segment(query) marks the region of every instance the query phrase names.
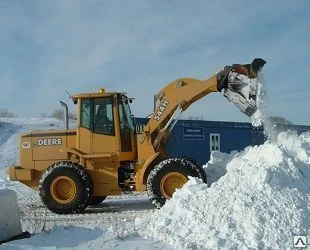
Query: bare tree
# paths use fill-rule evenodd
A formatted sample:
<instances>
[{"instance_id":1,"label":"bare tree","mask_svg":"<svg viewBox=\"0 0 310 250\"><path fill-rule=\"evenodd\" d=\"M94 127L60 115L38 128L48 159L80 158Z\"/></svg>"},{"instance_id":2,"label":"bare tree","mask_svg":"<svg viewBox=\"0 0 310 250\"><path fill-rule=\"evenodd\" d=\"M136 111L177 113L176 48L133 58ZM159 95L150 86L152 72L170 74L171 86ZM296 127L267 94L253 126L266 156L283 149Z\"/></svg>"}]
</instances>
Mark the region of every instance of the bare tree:
<instances>
[{"instance_id":1,"label":"bare tree","mask_svg":"<svg viewBox=\"0 0 310 250\"><path fill-rule=\"evenodd\" d=\"M60 120L64 120L64 110L62 109L57 109L51 114L51 118L55 118ZM76 118L76 114L72 112L69 111L68 114L68 118L74 120L78 119Z\"/></svg>"},{"instance_id":2,"label":"bare tree","mask_svg":"<svg viewBox=\"0 0 310 250\"><path fill-rule=\"evenodd\" d=\"M292 125L293 123L285 118L286 117L278 116L270 116L269 119L270 120L272 124L288 124Z\"/></svg>"},{"instance_id":3,"label":"bare tree","mask_svg":"<svg viewBox=\"0 0 310 250\"><path fill-rule=\"evenodd\" d=\"M69 111L68 114L68 118L73 120L77 120L77 118L76 113L72 112Z\"/></svg>"},{"instance_id":4,"label":"bare tree","mask_svg":"<svg viewBox=\"0 0 310 250\"><path fill-rule=\"evenodd\" d=\"M59 120L64 120L64 111L61 109L57 109L51 114L51 118L55 118Z\"/></svg>"},{"instance_id":5,"label":"bare tree","mask_svg":"<svg viewBox=\"0 0 310 250\"><path fill-rule=\"evenodd\" d=\"M43 118L48 118L48 114L44 112L42 112L40 117Z\"/></svg>"},{"instance_id":6,"label":"bare tree","mask_svg":"<svg viewBox=\"0 0 310 250\"><path fill-rule=\"evenodd\" d=\"M9 118L16 118L17 116L11 112L6 109L1 109L0 112L0 117Z\"/></svg>"},{"instance_id":7,"label":"bare tree","mask_svg":"<svg viewBox=\"0 0 310 250\"><path fill-rule=\"evenodd\" d=\"M195 115L189 114L191 115L188 115L187 119L190 120L203 120L203 115Z\"/></svg>"}]
</instances>

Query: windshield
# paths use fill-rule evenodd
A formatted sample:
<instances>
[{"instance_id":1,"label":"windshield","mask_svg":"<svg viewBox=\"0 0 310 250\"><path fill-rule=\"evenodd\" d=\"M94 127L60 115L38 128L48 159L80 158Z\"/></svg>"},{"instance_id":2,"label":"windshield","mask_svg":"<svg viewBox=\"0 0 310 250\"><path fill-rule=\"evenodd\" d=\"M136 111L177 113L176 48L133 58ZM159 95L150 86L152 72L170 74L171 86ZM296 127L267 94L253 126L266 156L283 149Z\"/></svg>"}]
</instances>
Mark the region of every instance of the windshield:
<instances>
[{"instance_id":1,"label":"windshield","mask_svg":"<svg viewBox=\"0 0 310 250\"><path fill-rule=\"evenodd\" d=\"M131 100L125 95L121 95L121 97L119 103L119 109L121 126L126 126L124 127L130 128L130 130L134 132L135 131L133 121L133 116L131 113L130 107L129 104Z\"/></svg>"}]
</instances>

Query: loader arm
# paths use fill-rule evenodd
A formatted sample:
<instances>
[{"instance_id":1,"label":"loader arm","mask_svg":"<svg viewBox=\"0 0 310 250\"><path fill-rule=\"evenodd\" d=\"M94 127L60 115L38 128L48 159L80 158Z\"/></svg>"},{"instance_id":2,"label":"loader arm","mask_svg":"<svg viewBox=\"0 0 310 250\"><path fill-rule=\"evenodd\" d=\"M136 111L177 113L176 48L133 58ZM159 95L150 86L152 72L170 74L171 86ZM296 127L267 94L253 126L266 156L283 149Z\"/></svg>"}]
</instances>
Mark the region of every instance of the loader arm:
<instances>
[{"instance_id":1,"label":"loader arm","mask_svg":"<svg viewBox=\"0 0 310 250\"><path fill-rule=\"evenodd\" d=\"M201 80L190 78L180 78L166 85L154 98L154 112L151 118L145 127L145 131L150 137L155 151L157 151L161 144L164 144L169 137L171 131L177 120L178 115L189 107L193 103L212 92L219 92L223 91L226 98L240 109L244 113L249 116L252 116L257 109L256 101L257 89L257 75L266 62L263 59L257 58L250 64L234 64L231 66L226 66L221 70L206 80Z\"/></svg>"}]
</instances>

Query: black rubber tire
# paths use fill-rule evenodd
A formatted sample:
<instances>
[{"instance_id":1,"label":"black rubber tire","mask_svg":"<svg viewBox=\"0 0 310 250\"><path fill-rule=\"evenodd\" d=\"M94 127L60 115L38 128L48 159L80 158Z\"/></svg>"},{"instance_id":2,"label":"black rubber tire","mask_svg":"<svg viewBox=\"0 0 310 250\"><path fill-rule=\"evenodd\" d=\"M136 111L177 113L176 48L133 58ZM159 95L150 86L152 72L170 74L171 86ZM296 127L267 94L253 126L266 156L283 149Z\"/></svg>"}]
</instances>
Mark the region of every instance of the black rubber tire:
<instances>
[{"instance_id":1,"label":"black rubber tire","mask_svg":"<svg viewBox=\"0 0 310 250\"><path fill-rule=\"evenodd\" d=\"M39 181L39 193L41 197L42 201L48 209L55 213L60 214L66 214L79 213L85 209L88 205L92 199L93 193L93 185L90 177L86 171L79 164L67 161L62 161L64 162L59 162L52 165L44 172ZM60 202L60 199L58 200L54 198L56 192L52 190L52 183L58 180L58 178L62 178L69 182L74 186L74 193L70 199Z\"/></svg>"},{"instance_id":2,"label":"black rubber tire","mask_svg":"<svg viewBox=\"0 0 310 250\"><path fill-rule=\"evenodd\" d=\"M107 196L93 196L92 200L90 201L89 205L94 206L98 205L105 200Z\"/></svg>"},{"instance_id":3,"label":"black rubber tire","mask_svg":"<svg viewBox=\"0 0 310 250\"><path fill-rule=\"evenodd\" d=\"M170 173L174 172L183 176L188 180L188 176L196 177L202 179L205 183L206 177L205 173L202 168L195 164L191 160L184 158L170 158L161 162L153 168L148 176L147 181L147 193L151 200L154 205L158 208L162 207L165 203L167 199L161 191L161 187L160 187L162 179Z\"/></svg>"},{"instance_id":4,"label":"black rubber tire","mask_svg":"<svg viewBox=\"0 0 310 250\"><path fill-rule=\"evenodd\" d=\"M207 183L207 175L205 171L202 166L199 165L195 160L191 158L185 157L183 158L182 156L183 161L187 163L185 164L189 164L193 166L192 167L196 168L197 172L199 172L200 173L198 177L199 178L205 183Z\"/></svg>"}]
</instances>

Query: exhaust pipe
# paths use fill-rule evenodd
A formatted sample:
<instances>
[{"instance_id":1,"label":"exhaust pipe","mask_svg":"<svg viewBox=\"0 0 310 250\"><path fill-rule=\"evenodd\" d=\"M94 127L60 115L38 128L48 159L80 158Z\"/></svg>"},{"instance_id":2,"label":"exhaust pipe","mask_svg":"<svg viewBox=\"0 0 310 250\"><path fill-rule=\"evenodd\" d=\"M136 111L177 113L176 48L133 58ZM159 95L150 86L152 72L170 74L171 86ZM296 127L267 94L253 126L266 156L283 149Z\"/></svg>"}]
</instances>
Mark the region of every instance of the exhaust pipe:
<instances>
[{"instance_id":1,"label":"exhaust pipe","mask_svg":"<svg viewBox=\"0 0 310 250\"><path fill-rule=\"evenodd\" d=\"M231 102L236 106L245 114L250 117L256 112L257 108L257 98L259 87L259 82L257 78L258 74L266 63L266 61L260 58L255 58L251 64L235 64L231 66L227 66L217 74L218 80L218 91L223 91L223 95Z\"/></svg>"},{"instance_id":2,"label":"exhaust pipe","mask_svg":"<svg viewBox=\"0 0 310 250\"><path fill-rule=\"evenodd\" d=\"M68 108L67 104L61 101L60 100L61 105L64 109L64 125L66 130L70 129L69 128L68 121Z\"/></svg>"}]
</instances>

